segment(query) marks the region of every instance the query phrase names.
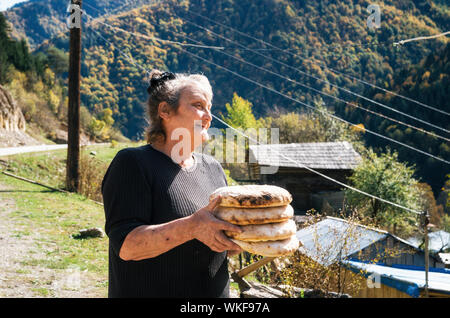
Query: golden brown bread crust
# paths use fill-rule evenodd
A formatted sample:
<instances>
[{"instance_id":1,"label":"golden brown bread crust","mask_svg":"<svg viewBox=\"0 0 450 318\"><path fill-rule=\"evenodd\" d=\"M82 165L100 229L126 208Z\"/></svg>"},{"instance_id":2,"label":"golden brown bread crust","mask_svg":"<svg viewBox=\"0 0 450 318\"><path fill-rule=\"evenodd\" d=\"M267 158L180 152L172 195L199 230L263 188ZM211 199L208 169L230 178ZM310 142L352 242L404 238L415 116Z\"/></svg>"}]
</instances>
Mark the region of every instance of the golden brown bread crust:
<instances>
[{"instance_id":1,"label":"golden brown bread crust","mask_svg":"<svg viewBox=\"0 0 450 318\"><path fill-rule=\"evenodd\" d=\"M284 206L275 207L259 208L244 208L228 207L218 206L213 214L218 218L233 224L240 225L260 224L275 223L282 222L288 220L293 217L294 211L291 205Z\"/></svg>"},{"instance_id":2,"label":"golden brown bread crust","mask_svg":"<svg viewBox=\"0 0 450 318\"><path fill-rule=\"evenodd\" d=\"M228 231L225 231L225 233L228 237L247 242L270 241L283 240L289 238L296 233L296 226L294 221L291 219L283 222L266 224L250 225L240 226L242 232L240 233Z\"/></svg>"},{"instance_id":3,"label":"golden brown bread crust","mask_svg":"<svg viewBox=\"0 0 450 318\"><path fill-rule=\"evenodd\" d=\"M232 207L257 208L263 207L284 206L290 204L292 201L292 196L288 191L280 187L271 185L243 185L241 186L231 186L219 188L212 193L210 197L210 201L214 200L219 194L222 198L219 206Z\"/></svg>"},{"instance_id":4,"label":"golden brown bread crust","mask_svg":"<svg viewBox=\"0 0 450 318\"><path fill-rule=\"evenodd\" d=\"M248 242L243 241L234 239L230 239L238 245L244 250L251 253L260 255L268 257L275 257L288 255L293 253L299 248L300 244L295 234L289 238L284 240L274 241Z\"/></svg>"}]
</instances>

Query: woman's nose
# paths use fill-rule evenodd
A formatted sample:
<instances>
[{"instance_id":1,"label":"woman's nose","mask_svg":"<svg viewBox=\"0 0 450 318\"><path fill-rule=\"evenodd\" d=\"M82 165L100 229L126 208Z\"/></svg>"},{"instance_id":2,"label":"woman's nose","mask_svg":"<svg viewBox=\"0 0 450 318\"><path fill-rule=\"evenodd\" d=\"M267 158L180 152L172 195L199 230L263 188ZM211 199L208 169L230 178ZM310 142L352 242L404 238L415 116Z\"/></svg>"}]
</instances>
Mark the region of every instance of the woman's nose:
<instances>
[{"instance_id":1,"label":"woman's nose","mask_svg":"<svg viewBox=\"0 0 450 318\"><path fill-rule=\"evenodd\" d=\"M206 118L209 122L212 121L212 115L211 111L207 109L204 114L204 118Z\"/></svg>"}]
</instances>

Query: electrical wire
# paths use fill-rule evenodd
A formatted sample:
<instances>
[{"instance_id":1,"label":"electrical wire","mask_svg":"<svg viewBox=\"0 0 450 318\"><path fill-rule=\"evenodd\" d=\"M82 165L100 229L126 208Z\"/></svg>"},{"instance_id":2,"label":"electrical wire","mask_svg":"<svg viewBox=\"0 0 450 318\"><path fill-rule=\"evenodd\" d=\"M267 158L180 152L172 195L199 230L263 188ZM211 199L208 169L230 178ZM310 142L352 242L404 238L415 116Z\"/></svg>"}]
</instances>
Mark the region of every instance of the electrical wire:
<instances>
[{"instance_id":1,"label":"electrical wire","mask_svg":"<svg viewBox=\"0 0 450 318\"><path fill-rule=\"evenodd\" d=\"M263 57L288 68L296 71L302 74L315 79L319 81L358 97L372 103L402 115L409 118L430 126L443 131L450 134L450 131L416 117L400 111L384 104L371 99L366 97L362 95L341 87L326 80L320 78L316 76L312 75L297 68L275 59L269 56L260 53L256 51L252 52L259 56ZM227 41L243 47L246 47L238 42L230 39L215 32L203 26L201 26L187 19L183 19L184 21L208 32Z\"/></svg>"},{"instance_id":2,"label":"electrical wire","mask_svg":"<svg viewBox=\"0 0 450 318\"><path fill-rule=\"evenodd\" d=\"M349 189L364 195L380 201L404 210L418 215L422 215L423 213L414 209L409 208L404 206L390 201L368 193L348 185L330 177L319 172L282 154L273 149L270 150L277 153L287 160L291 161L301 168L304 168L333 182L334 182ZM246 78L215 63L205 59L182 48L178 48L182 51L215 66L223 69L245 79ZM242 132L233 127L214 115L212 115L215 119L219 121L248 139L262 146L262 144L254 140ZM113 46L115 46L110 42L102 37L105 40ZM93 28L92 25L87 25L91 28ZM250 79L246 79L248 80L257 83ZM260 85L264 87L263 85L258 83Z\"/></svg>"},{"instance_id":3,"label":"electrical wire","mask_svg":"<svg viewBox=\"0 0 450 318\"><path fill-rule=\"evenodd\" d=\"M324 115L328 116L352 126L358 127L358 125L345 120L332 114L325 112L321 111L310 105L306 103L300 101L265 85L241 75L222 66L201 57L193 53L183 49L179 48L181 50L186 53L204 61L210 64L220 68L256 85L266 89L295 102L319 112L320 112ZM365 131L369 133L379 137L385 139L403 146L415 151L423 154L450 165L450 162L442 158L438 157L434 155L411 146L398 141L365 128Z\"/></svg>"},{"instance_id":4,"label":"electrical wire","mask_svg":"<svg viewBox=\"0 0 450 318\"><path fill-rule=\"evenodd\" d=\"M305 84L292 79L275 72L263 67L254 64L244 59L236 57L235 55L229 54L224 51L218 51L218 52L236 60L276 76L284 79L287 81L306 88L311 90L317 93L337 100L346 104L363 110L367 112L383 118L416 130L429 135L433 137L441 139L446 141L450 141L450 139L436 134L437 133L431 132L426 130L401 121L363 107L357 104L352 103L333 95L329 94ZM185 35L179 34L181 36L189 40L198 43L202 43Z\"/></svg>"},{"instance_id":5,"label":"electrical wire","mask_svg":"<svg viewBox=\"0 0 450 318\"><path fill-rule=\"evenodd\" d=\"M316 111L322 112L324 115L329 116L335 119L343 122L354 127L358 127L357 124L354 124L339 117L329 113L318 110L314 107L306 103L300 101L276 90L239 74L215 63L204 59L207 62L223 69L254 84L267 89L273 92L302 105L312 109ZM421 153L439 161L450 164L450 162L444 159L434 155L411 146L388 137L365 128L365 131L369 133L398 144L420 153ZM139 37L148 38L148 36L140 33L127 31L117 27L114 27L114 29L126 31L126 33ZM181 50L191 55L194 55L190 52L185 50ZM197 55L194 54L197 58L202 58Z\"/></svg>"},{"instance_id":6,"label":"electrical wire","mask_svg":"<svg viewBox=\"0 0 450 318\"><path fill-rule=\"evenodd\" d=\"M213 23L216 25L219 25L225 28L233 31L245 37L249 38L262 44L270 47L277 51L284 52L292 56L300 58L302 60L306 60L311 62L322 67L327 70L359 82L376 89L380 90L384 92L406 100L414 103L421 106L443 114L449 116L450 116L450 113L429 105L392 91L386 89L351 75L342 72L327 66L326 64L317 62L310 59L305 58L297 54L286 51L272 44L231 27L204 16L200 14L195 12L189 11L189 13L195 15Z\"/></svg>"},{"instance_id":7,"label":"electrical wire","mask_svg":"<svg viewBox=\"0 0 450 318\"><path fill-rule=\"evenodd\" d=\"M429 135L438 138L448 141L450 141L450 139L436 134L432 132L426 130L401 121L387 116L383 114L367 109L359 105L352 103L346 101L337 97L326 93L311 87L305 84L300 83L289 78L283 77L283 78L296 84L305 87L318 93L340 101L345 103L351 106L364 110L377 116L382 117L389 120L408 127ZM253 64L241 59L239 59L241 62L246 63L263 70L269 72L277 76L281 76L278 74L276 74L264 68L261 68ZM197 42L197 44L201 42L192 39L192 38L179 34L183 37L191 41ZM256 49L247 48L240 45L243 50L248 50L253 51ZM188 20L185 21L198 27L202 27ZM236 59L236 57L232 55L222 52L224 54L232 58ZM212 31L205 28L208 32L212 33L217 36L220 36ZM89 7L93 8L99 12L101 11L86 3ZM205 45L204 47L211 48L215 47L209 47ZM178 16L180 19L184 20L184 19ZM169 30L173 33L175 31ZM229 40L235 43L235 41ZM223 49L223 47L220 48Z\"/></svg>"},{"instance_id":8,"label":"electrical wire","mask_svg":"<svg viewBox=\"0 0 450 318\"><path fill-rule=\"evenodd\" d=\"M450 33L450 31L448 31L436 35L428 36L423 36L409 39L398 41L400 42L394 42L394 46L402 45L409 42L416 41L432 39L437 38L443 36L449 35Z\"/></svg>"},{"instance_id":9,"label":"electrical wire","mask_svg":"<svg viewBox=\"0 0 450 318\"><path fill-rule=\"evenodd\" d=\"M143 35L141 36L145 38L148 40L152 40L168 44L173 44L183 46L188 46L200 48L206 48L218 50L224 49L223 47L213 46L200 45L188 43L183 43L175 41L163 39L153 36L149 36ZM98 20L91 16L84 10L81 11L85 14L85 15L90 17L91 19L95 19L94 23L95 22L101 24L115 30L120 30L120 31L125 33L132 34L132 32L116 27L104 22Z\"/></svg>"},{"instance_id":10,"label":"electrical wire","mask_svg":"<svg viewBox=\"0 0 450 318\"><path fill-rule=\"evenodd\" d=\"M424 213L413 209L411 209L401 205L384 199L353 187L346 184L330 177L311 168L310 168L303 164L292 159L273 149L267 148L271 151L274 152L278 155L292 162L298 166L298 167L303 168L320 176L328 180L338 184L349 189L364 195L380 201L397 207L413 213L420 215ZM232 129L253 142L259 145L269 145L267 144L262 144L243 133L239 130L233 127L222 120L216 116L212 114L212 116L223 124Z\"/></svg>"},{"instance_id":11,"label":"electrical wire","mask_svg":"<svg viewBox=\"0 0 450 318\"><path fill-rule=\"evenodd\" d=\"M146 68L135 62L135 61L131 55L132 54L128 55L121 50L115 45L113 44L105 38L98 32L94 29L95 28L90 27L90 30L94 32L101 38L106 42L108 43L120 52L121 55L123 56L131 63L142 70L147 73L147 76L150 76L150 71Z\"/></svg>"}]
</instances>

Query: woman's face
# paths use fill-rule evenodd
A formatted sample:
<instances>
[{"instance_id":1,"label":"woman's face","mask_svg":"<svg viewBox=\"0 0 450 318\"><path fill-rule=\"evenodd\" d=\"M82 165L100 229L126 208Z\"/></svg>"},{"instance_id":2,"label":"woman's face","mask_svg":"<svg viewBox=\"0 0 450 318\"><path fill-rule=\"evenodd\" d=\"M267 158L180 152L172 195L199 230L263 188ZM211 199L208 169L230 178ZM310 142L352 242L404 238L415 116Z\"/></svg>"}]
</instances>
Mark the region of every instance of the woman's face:
<instances>
[{"instance_id":1,"label":"woman's face","mask_svg":"<svg viewBox=\"0 0 450 318\"><path fill-rule=\"evenodd\" d=\"M211 97L209 92L199 84L194 82L182 90L179 101L179 106L176 113L174 111L166 122L166 132L168 132L168 137L174 140L179 140L180 135L184 136L182 140L187 141L184 138L189 138L191 147L192 150L198 147L209 138L207 131L210 126L212 120L211 111Z\"/></svg>"}]
</instances>

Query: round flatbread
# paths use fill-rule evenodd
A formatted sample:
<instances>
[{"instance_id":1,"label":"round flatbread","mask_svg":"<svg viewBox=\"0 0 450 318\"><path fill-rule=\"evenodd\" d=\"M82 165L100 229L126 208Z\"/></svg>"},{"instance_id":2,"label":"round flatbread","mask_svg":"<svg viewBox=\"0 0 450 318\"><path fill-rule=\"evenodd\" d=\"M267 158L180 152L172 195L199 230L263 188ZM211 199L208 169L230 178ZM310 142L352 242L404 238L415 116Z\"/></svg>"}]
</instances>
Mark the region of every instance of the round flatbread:
<instances>
[{"instance_id":1,"label":"round flatbread","mask_svg":"<svg viewBox=\"0 0 450 318\"><path fill-rule=\"evenodd\" d=\"M214 212L215 216L220 219L236 225L244 225L259 224L276 223L285 221L293 217L294 213L293 207L289 205L284 206L263 208L244 208L226 207L218 206Z\"/></svg>"},{"instance_id":2,"label":"round flatbread","mask_svg":"<svg viewBox=\"0 0 450 318\"><path fill-rule=\"evenodd\" d=\"M210 196L210 201L214 200L219 194L222 198L219 205L226 207L233 207L256 208L265 207L284 206L290 204L292 201L292 196L288 191L280 187L271 185L243 185L239 186L232 186L217 188Z\"/></svg>"},{"instance_id":3,"label":"round flatbread","mask_svg":"<svg viewBox=\"0 0 450 318\"><path fill-rule=\"evenodd\" d=\"M289 238L284 240L274 241L248 242L235 239L230 239L238 245L244 250L250 253L270 257L275 257L287 255L294 253L298 249L300 244L295 234Z\"/></svg>"},{"instance_id":4,"label":"round flatbread","mask_svg":"<svg viewBox=\"0 0 450 318\"><path fill-rule=\"evenodd\" d=\"M291 219L283 222L266 224L255 225L251 225L239 226L244 231L240 233L228 231L225 231L225 233L228 237L248 242L269 241L283 240L289 238L296 233L296 226L295 222Z\"/></svg>"}]
</instances>

